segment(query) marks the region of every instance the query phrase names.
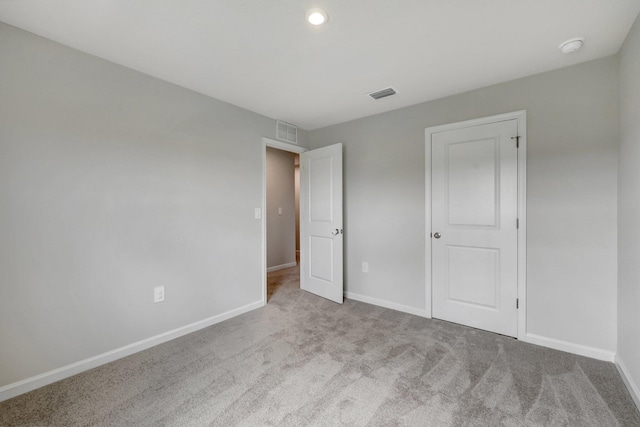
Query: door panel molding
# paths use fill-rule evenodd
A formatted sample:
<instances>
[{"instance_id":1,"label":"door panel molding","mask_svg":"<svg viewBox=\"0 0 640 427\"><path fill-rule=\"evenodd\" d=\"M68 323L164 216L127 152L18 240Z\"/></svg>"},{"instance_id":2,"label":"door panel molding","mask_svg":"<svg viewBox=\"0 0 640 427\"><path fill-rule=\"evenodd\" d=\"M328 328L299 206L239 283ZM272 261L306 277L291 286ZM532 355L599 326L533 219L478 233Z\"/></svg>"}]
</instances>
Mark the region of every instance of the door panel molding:
<instances>
[{"instance_id":1,"label":"door panel molding","mask_svg":"<svg viewBox=\"0 0 640 427\"><path fill-rule=\"evenodd\" d=\"M425 129L425 271L425 312L428 317L432 317L432 252L431 248L432 210L431 204L432 196L431 184L432 164L431 142L433 134L505 121L516 120L519 139L519 147L517 155L517 185L518 189L517 214L519 225L517 232L517 246L518 250L517 261L517 284L519 307L517 316L518 320L517 339L526 339L527 330L526 323L527 300L526 295L526 164L527 139L526 126L526 109L513 112L453 123L430 127Z\"/></svg>"}]
</instances>

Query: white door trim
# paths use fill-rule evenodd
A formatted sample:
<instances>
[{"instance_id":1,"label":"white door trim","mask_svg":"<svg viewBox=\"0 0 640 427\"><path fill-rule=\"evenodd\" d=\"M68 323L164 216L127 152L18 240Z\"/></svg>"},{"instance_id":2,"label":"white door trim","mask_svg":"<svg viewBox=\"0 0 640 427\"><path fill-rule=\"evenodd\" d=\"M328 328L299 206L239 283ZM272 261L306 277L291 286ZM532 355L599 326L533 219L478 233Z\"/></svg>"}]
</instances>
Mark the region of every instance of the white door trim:
<instances>
[{"instance_id":1,"label":"white door trim","mask_svg":"<svg viewBox=\"0 0 640 427\"><path fill-rule=\"evenodd\" d=\"M518 320L518 339L526 339L526 310L527 306L526 293L526 159L527 144L526 123L526 110L513 112L454 123L430 127L425 129L425 257L425 276L426 280L425 299L425 309L426 317L432 318L432 298L431 233L432 212L431 207L431 140L433 134L491 123L516 119L517 123L520 146L518 152L518 216L519 220L518 239L518 297L519 301Z\"/></svg>"},{"instance_id":2,"label":"white door trim","mask_svg":"<svg viewBox=\"0 0 640 427\"><path fill-rule=\"evenodd\" d=\"M262 139L262 195L261 216L262 238L262 267L261 271L262 289L262 306L266 305L267 301L267 276L266 245L266 176L266 148L269 147L289 152L300 154L310 150L308 148L264 137Z\"/></svg>"}]
</instances>

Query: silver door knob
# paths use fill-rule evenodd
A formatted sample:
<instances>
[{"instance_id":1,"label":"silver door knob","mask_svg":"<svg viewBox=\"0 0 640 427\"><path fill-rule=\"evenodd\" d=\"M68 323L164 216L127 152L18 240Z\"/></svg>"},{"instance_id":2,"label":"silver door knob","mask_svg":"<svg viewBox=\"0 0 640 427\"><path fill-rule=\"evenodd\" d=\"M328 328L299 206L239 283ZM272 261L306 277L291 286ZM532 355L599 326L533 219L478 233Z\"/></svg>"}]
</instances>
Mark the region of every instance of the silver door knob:
<instances>
[{"instance_id":1,"label":"silver door knob","mask_svg":"<svg viewBox=\"0 0 640 427\"><path fill-rule=\"evenodd\" d=\"M334 236L338 236L336 235L340 234L340 230L339 229L335 229L334 233L333 231L332 234Z\"/></svg>"},{"instance_id":2,"label":"silver door knob","mask_svg":"<svg viewBox=\"0 0 640 427\"><path fill-rule=\"evenodd\" d=\"M441 235L439 232L435 232L437 233L434 233L433 237L437 239L438 239L442 236Z\"/></svg>"}]
</instances>

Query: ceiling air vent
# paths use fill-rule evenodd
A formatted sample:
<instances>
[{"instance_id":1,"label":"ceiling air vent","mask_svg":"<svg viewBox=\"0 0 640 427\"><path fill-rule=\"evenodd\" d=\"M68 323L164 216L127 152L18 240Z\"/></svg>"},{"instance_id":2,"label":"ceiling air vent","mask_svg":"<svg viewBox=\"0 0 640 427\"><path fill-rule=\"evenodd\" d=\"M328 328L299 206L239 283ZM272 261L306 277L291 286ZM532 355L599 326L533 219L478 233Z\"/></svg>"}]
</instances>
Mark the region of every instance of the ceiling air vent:
<instances>
[{"instance_id":1,"label":"ceiling air vent","mask_svg":"<svg viewBox=\"0 0 640 427\"><path fill-rule=\"evenodd\" d=\"M278 120L277 121L277 126L276 137L280 140L285 141L291 143L297 144L297 133L298 129L297 126Z\"/></svg>"},{"instance_id":2,"label":"ceiling air vent","mask_svg":"<svg viewBox=\"0 0 640 427\"><path fill-rule=\"evenodd\" d=\"M386 88L381 90L369 93L368 95L374 99L376 100L396 94L396 91L392 88Z\"/></svg>"}]
</instances>

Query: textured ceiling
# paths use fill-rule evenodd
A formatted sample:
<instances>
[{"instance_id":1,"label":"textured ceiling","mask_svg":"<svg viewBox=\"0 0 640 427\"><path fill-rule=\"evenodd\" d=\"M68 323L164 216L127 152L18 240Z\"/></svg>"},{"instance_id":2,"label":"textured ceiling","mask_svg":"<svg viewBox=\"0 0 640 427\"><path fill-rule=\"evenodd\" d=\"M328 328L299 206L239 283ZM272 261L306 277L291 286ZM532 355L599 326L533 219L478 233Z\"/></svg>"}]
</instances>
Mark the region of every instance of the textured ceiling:
<instances>
[{"instance_id":1,"label":"textured ceiling","mask_svg":"<svg viewBox=\"0 0 640 427\"><path fill-rule=\"evenodd\" d=\"M233 0L0 0L0 20L77 49L273 118L287 121L310 130L613 54L618 51L640 8L637 0ZM329 20L322 28L315 28L304 21L305 12L312 7L321 7L329 14ZM587 37L584 48L576 54L562 55L557 47L562 41L577 36ZM366 94L389 86L396 88L397 95L377 101L370 99Z\"/></svg>"}]
</instances>

